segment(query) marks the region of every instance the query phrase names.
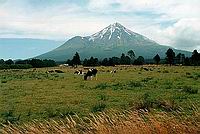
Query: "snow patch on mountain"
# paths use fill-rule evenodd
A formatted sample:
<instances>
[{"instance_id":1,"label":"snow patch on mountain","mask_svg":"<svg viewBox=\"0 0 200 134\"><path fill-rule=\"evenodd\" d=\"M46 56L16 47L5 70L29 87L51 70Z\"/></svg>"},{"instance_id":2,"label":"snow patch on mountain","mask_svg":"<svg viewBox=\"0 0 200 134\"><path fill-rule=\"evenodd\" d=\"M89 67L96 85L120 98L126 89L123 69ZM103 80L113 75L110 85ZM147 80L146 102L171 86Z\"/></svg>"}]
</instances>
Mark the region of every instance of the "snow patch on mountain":
<instances>
[{"instance_id":1,"label":"snow patch on mountain","mask_svg":"<svg viewBox=\"0 0 200 134\"><path fill-rule=\"evenodd\" d=\"M112 39L113 41L114 39L118 40L122 39L122 35L124 37L128 37L132 38L133 37L139 39L139 38L146 41L155 43L157 43L147 38L146 37L136 33L126 28L122 25L118 23L113 23L115 24L112 24L102 30L101 31L94 34L90 36L87 36L87 39L88 37L89 41L91 41L95 42L96 40L100 41L101 40L108 40L108 41Z\"/></svg>"},{"instance_id":2,"label":"snow patch on mountain","mask_svg":"<svg viewBox=\"0 0 200 134\"><path fill-rule=\"evenodd\" d=\"M90 42L91 40L94 41L96 39L102 39L107 31L108 31L109 27L108 27L104 29L97 33L96 33L89 37Z\"/></svg>"}]
</instances>

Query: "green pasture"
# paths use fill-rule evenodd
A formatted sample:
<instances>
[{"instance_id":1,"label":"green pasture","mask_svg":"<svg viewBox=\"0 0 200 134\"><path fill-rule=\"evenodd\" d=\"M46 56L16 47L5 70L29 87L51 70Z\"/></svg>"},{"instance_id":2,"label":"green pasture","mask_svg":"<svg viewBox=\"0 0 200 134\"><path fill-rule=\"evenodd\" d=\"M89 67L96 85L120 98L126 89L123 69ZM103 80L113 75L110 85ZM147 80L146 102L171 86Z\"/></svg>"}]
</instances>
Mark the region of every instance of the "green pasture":
<instances>
[{"instance_id":1,"label":"green pasture","mask_svg":"<svg viewBox=\"0 0 200 134\"><path fill-rule=\"evenodd\" d=\"M83 76L75 75L73 74L76 69L68 67L64 68L49 68L18 70L0 70L0 122L5 123L9 122L13 123L18 122L22 123L34 120L34 119L39 120L57 119L64 118L68 115L78 114L80 116L85 116L92 112L96 113L97 112L112 110L116 112L126 110L140 110L140 109L152 112L162 112L162 111L174 113L179 113L183 116L193 115L194 112L199 112L200 102L200 67L164 66L118 66L116 67L97 67L98 70L97 79L94 79L86 81L83 80ZM53 70L56 69L60 69L65 73L46 73L47 70ZM109 74L112 69L118 70L116 74ZM148 71L142 69L147 67ZM84 70L82 67L79 68Z\"/></svg>"}]
</instances>

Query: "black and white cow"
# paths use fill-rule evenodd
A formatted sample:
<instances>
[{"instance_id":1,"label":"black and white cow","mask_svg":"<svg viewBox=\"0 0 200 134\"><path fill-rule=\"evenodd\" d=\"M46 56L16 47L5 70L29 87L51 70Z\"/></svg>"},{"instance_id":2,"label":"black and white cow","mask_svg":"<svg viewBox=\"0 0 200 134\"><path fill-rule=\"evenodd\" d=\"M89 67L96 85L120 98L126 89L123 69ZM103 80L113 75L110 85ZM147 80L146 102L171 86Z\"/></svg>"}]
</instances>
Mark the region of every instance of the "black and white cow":
<instances>
[{"instance_id":1,"label":"black and white cow","mask_svg":"<svg viewBox=\"0 0 200 134\"><path fill-rule=\"evenodd\" d=\"M109 72L112 74L112 78L116 72L117 74L117 71L116 70L113 70Z\"/></svg>"},{"instance_id":2,"label":"black and white cow","mask_svg":"<svg viewBox=\"0 0 200 134\"><path fill-rule=\"evenodd\" d=\"M87 70L89 71L84 75L84 80L85 80L89 79L87 78L92 79L92 77L96 77L96 75L98 71L97 69L93 68L91 69Z\"/></svg>"},{"instance_id":3,"label":"black and white cow","mask_svg":"<svg viewBox=\"0 0 200 134\"><path fill-rule=\"evenodd\" d=\"M82 75L87 74L81 70L77 70L73 73L77 75Z\"/></svg>"},{"instance_id":4,"label":"black and white cow","mask_svg":"<svg viewBox=\"0 0 200 134\"><path fill-rule=\"evenodd\" d=\"M112 74L117 73L117 70L113 70L109 72Z\"/></svg>"}]
</instances>

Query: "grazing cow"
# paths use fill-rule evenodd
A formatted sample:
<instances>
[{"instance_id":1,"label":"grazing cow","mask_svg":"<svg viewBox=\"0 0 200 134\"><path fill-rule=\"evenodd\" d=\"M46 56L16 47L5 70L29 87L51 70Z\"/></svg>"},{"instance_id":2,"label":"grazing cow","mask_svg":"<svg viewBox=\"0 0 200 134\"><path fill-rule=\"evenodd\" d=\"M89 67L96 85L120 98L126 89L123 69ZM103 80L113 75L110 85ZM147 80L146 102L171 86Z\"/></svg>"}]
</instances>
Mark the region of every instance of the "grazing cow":
<instances>
[{"instance_id":1,"label":"grazing cow","mask_svg":"<svg viewBox=\"0 0 200 134\"><path fill-rule=\"evenodd\" d=\"M46 71L47 75L49 73L54 73L54 70L49 70L51 71Z\"/></svg>"},{"instance_id":2,"label":"grazing cow","mask_svg":"<svg viewBox=\"0 0 200 134\"><path fill-rule=\"evenodd\" d=\"M77 70L73 73L77 75L84 75L86 73L81 70Z\"/></svg>"},{"instance_id":3,"label":"grazing cow","mask_svg":"<svg viewBox=\"0 0 200 134\"><path fill-rule=\"evenodd\" d=\"M143 71L141 70L149 71L149 69L144 67L140 67L142 68L139 70Z\"/></svg>"},{"instance_id":4,"label":"grazing cow","mask_svg":"<svg viewBox=\"0 0 200 134\"><path fill-rule=\"evenodd\" d=\"M79 70L77 70L73 73L76 74L78 75L79 74Z\"/></svg>"},{"instance_id":5,"label":"grazing cow","mask_svg":"<svg viewBox=\"0 0 200 134\"><path fill-rule=\"evenodd\" d=\"M109 72L112 74L112 78L114 75L117 71L116 70L113 70Z\"/></svg>"},{"instance_id":6,"label":"grazing cow","mask_svg":"<svg viewBox=\"0 0 200 134\"><path fill-rule=\"evenodd\" d=\"M91 69L87 70L89 71L84 75L84 80L87 80L89 77L91 79L93 75L95 78L98 71L97 69L93 68Z\"/></svg>"},{"instance_id":7,"label":"grazing cow","mask_svg":"<svg viewBox=\"0 0 200 134\"><path fill-rule=\"evenodd\" d=\"M111 72L109 73L113 74L117 72L116 70L109 71Z\"/></svg>"},{"instance_id":8,"label":"grazing cow","mask_svg":"<svg viewBox=\"0 0 200 134\"><path fill-rule=\"evenodd\" d=\"M55 70L56 73L65 73L63 71L59 70Z\"/></svg>"}]
</instances>

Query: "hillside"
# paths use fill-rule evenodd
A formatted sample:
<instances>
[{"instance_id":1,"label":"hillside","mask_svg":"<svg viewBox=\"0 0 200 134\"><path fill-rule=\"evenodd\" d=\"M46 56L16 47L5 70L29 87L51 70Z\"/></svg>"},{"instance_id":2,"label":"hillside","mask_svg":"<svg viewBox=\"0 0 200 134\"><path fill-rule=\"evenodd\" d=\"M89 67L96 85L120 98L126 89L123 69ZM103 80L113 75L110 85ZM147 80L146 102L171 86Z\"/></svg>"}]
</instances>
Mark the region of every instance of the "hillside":
<instances>
[{"instance_id":1,"label":"hillside","mask_svg":"<svg viewBox=\"0 0 200 134\"><path fill-rule=\"evenodd\" d=\"M159 44L152 40L151 40L144 36L137 33L133 32L125 27L118 23L115 23L110 25L102 30L90 36L83 37L79 36L74 37L65 42L64 44L57 48L51 51L41 55L36 58L45 59L53 59L57 61L63 61L67 59L72 58L75 52L79 52L80 55L82 59L91 57L92 56L96 57L101 59L107 57L119 56L122 54L120 53L125 53L129 50L131 49L135 52L136 56L140 56L141 55L148 59L152 58L158 53L161 57L165 57L165 53L169 47L170 46L164 46ZM188 56L192 53L189 52L180 50L173 49L177 53L182 53Z\"/></svg>"}]
</instances>

